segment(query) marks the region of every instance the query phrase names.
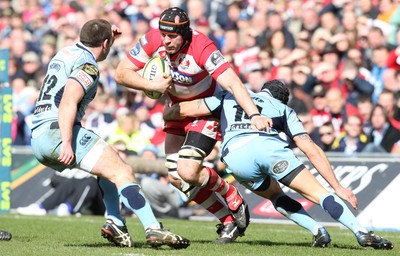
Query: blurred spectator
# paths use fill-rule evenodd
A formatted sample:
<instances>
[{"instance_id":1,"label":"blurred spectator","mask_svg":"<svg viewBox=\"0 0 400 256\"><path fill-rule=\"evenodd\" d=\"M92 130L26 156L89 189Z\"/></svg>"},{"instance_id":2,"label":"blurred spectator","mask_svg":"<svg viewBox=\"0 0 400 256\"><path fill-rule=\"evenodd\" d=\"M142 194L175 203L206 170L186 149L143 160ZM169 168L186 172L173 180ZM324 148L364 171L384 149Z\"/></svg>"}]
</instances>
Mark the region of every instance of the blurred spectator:
<instances>
[{"instance_id":1,"label":"blurred spectator","mask_svg":"<svg viewBox=\"0 0 400 256\"><path fill-rule=\"evenodd\" d=\"M371 113L374 106L374 105L371 98L367 96L360 96L357 100L357 105L356 105L359 111L363 121L363 130L365 134L369 134L372 128L371 129L370 119Z\"/></svg>"},{"instance_id":2,"label":"blurred spectator","mask_svg":"<svg viewBox=\"0 0 400 256\"><path fill-rule=\"evenodd\" d=\"M116 123L115 119L112 113L107 111L107 106L109 98L109 95L105 93L98 93L94 99L90 104L86 113L85 119L83 126L88 129L93 130L97 134L104 139L106 139L112 135L115 129Z\"/></svg>"},{"instance_id":3,"label":"blurred spectator","mask_svg":"<svg viewBox=\"0 0 400 256\"><path fill-rule=\"evenodd\" d=\"M297 40L300 35L300 32L302 28L302 20L301 22L302 14L302 1L300 0L291 0L287 1L287 6L284 19L287 26L288 31L294 36L298 35Z\"/></svg>"},{"instance_id":4,"label":"blurred spectator","mask_svg":"<svg viewBox=\"0 0 400 256\"><path fill-rule=\"evenodd\" d=\"M164 122L162 115L163 115L164 107L163 98L157 99L159 100L148 98L150 97L144 97L141 105L136 108L135 112L139 119L141 123L140 128L141 133L145 136L150 139L151 144L157 146L160 150L164 147L165 133L163 130Z\"/></svg>"},{"instance_id":5,"label":"blurred spectator","mask_svg":"<svg viewBox=\"0 0 400 256\"><path fill-rule=\"evenodd\" d=\"M346 101L352 105L357 106L357 99L362 96L371 97L374 91L374 86L364 79L359 75L358 67L356 65L353 61L347 61L344 65L341 74L340 78L342 83L344 93L346 93Z\"/></svg>"},{"instance_id":6,"label":"blurred spectator","mask_svg":"<svg viewBox=\"0 0 400 256\"><path fill-rule=\"evenodd\" d=\"M127 112L129 113L117 115L117 126L114 131L114 132L109 135L108 139L108 143L113 144L117 141L123 141L125 144L128 150L136 152L138 155L145 146L150 144L150 140L140 131L140 121L136 115L136 114L132 112Z\"/></svg>"},{"instance_id":7,"label":"blurred spectator","mask_svg":"<svg viewBox=\"0 0 400 256\"><path fill-rule=\"evenodd\" d=\"M394 145L396 143L400 140L400 131L391 125L388 113L382 105L378 104L373 107L371 112L370 123L372 129L368 135L368 142L369 142L363 151L366 152L391 152Z\"/></svg>"},{"instance_id":8,"label":"blurred spectator","mask_svg":"<svg viewBox=\"0 0 400 256\"><path fill-rule=\"evenodd\" d=\"M361 50L357 48L351 48L347 51L346 56L348 61L352 61L358 68L358 72L360 76L361 77L366 80L369 81L371 77L371 72L367 67L367 65Z\"/></svg>"},{"instance_id":9,"label":"blurred spectator","mask_svg":"<svg viewBox=\"0 0 400 256\"><path fill-rule=\"evenodd\" d=\"M267 81L261 68L255 68L254 70L250 70L246 76L245 78L246 78L247 83L245 83L245 86L252 91L256 92L260 92L263 85L266 81Z\"/></svg>"},{"instance_id":10,"label":"blurred spectator","mask_svg":"<svg viewBox=\"0 0 400 256\"><path fill-rule=\"evenodd\" d=\"M16 78L11 81L11 86L13 90L13 109L14 115L13 124L13 131L14 131L12 136L14 145L30 145L30 122L27 122L27 118L33 113L36 100L39 94L38 90L34 87L27 85L26 81L22 78Z\"/></svg>"},{"instance_id":11,"label":"blurred spectator","mask_svg":"<svg viewBox=\"0 0 400 256\"><path fill-rule=\"evenodd\" d=\"M356 107L351 104L346 102L342 95L342 92L337 88L333 88L328 90L326 95L328 107L330 112L331 120L330 120L335 128L335 132L337 136L343 131L343 126L344 122L349 116L356 115L360 115L359 111Z\"/></svg>"},{"instance_id":12,"label":"blurred spectator","mask_svg":"<svg viewBox=\"0 0 400 256\"><path fill-rule=\"evenodd\" d=\"M358 152L362 152L368 141L367 136L363 133L362 126L362 121L360 116L356 115L350 115L345 119L344 126L344 130L334 141L332 145L332 151L339 152L343 152L348 155L351 155Z\"/></svg>"},{"instance_id":13,"label":"blurred spectator","mask_svg":"<svg viewBox=\"0 0 400 256\"><path fill-rule=\"evenodd\" d=\"M385 88L397 93L400 89L400 56L399 39L400 9L398 3L392 0L362 0L304 1L300 0L280 1L202 1L198 0L180 1L152 1L140 0L108 1L94 4L92 2L55 0L51 1L0 1L0 47L10 49L9 72L10 84L17 78L23 77L30 86L38 87L44 79L43 74L49 60L59 47L77 42L80 27L87 19L104 18L119 26L123 34L115 41L107 62L100 64L102 87L99 91L98 96L104 93L110 94L107 112L113 115L130 111L135 112L141 121L141 131L156 145L161 148L163 141L162 123L153 120L151 103L147 106L141 93L119 87L113 79L116 65L142 34L157 27L157 21L162 10L171 5L178 5L189 11L192 27L204 32L214 41L249 88L256 91L263 80L281 79L286 82L292 93L290 105L298 112L316 110L328 97L313 97L313 88L317 85L321 85L327 90L334 88L340 88L344 100L358 107L360 111L367 113L359 104L359 99L371 94L371 84L373 88L372 103L376 103ZM394 126L400 128L400 109L396 119L391 119ZM21 122L25 119L20 112L14 116ZM26 137L22 128L17 134L19 138ZM332 121L335 127L338 114L334 112ZM365 131L368 131L368 121L364 115ZM323 119L315 124L320 125L327 120Z\"/></svg>"},{"instance_id":14,"label":"blurred spectator","mask_svg":"<svg viewBox=\"0 0 400 256\"><path fill-rule=\"evenodd\" d=\"M380 95L379 94L378 103L381 105L385 108L389 116L389 120L392 125L398 129L400 129L400 120L398 115L399 111L398 107L399 101L398 96L399 98L399 90L396 94L392 90L384 89Z\"/></svg>"},{"instance_id":15,"label":"blurred spectator","mask_svg":"<svg viewBox=\"0 0 400 256\"><path fill-rule=\"evenodd\" d=\"M377 17L375 18L378 20L380 20L387 23L388 24L390 24L390 21L393 15L396 10L395 1L393 0L380 0L380 2L378 6L379 13Z\"/></svg>"},{"instance_id":16,"label":"blurred spectator","mask_svg":"<svg viewBox=\"0 0 400 256\"><path fill-rule=\"evenodd\" d=\"M36 52L32 51L27 51L22 57L22 64L21 75L26 82L28 86L30 86L39 89L41 85L41 82L39 78L45 73L45 69L43 67L41 63L41 60L39 56Z\"/></svg>"},{"instance_id":17,"label":"blurred spectator","mask_svg":"<svg viewBox=\"0 0 400 256\"><path fill-rule=\"evenodd\" d=\"M302 23L302 27L301 30L303 30L308 31L310 35L313 35L316 30L320 27L318 11L316 9L309 6L305 6L307 7L303 7L302 17L301 19Z\"/></svg>"},{"instance_id":18,"label":"blurred spectator","mask_svg":"<svg viewBox=\"0 0 400 256\"><path fill-rule=\"evenodd\" d=\"M285 24L282 16L281 13L274 11L269 11L267 15L268 30L267 31L266 38L270 37L273 33L277 31L281 31L284 41L283 47L291 49L295 48L295 40L293 35L288 29Z\"/></svg>"},{"instance_id":19,"label":"blurred spectator","mask_svg":"<svg viewBox=\"0 0 400 256\"><path fill-rule=\"evenodd\" d=\"M269 49L265 48L261 48L258 54L258 62L260 63L260 67L263 73L263 77L268 80L273 76L273 72L276 71L276 66L273 65L273 54Z\"/></svg>"},{"instance_id":20,"label":"blurred spectator","mask_svg":"<svg viewBox=\"0 0 400 256\"><path fill-rule=\"evenodd\" d=\"M361 10L361 15L363 15L369 18L374 19L378 16L379 12L378 8L374 5L374 0L360 0L358 5L360 12Z\"/></svg>"},{"instance_id":21,"label":"blurred spectator","mask_svg":"<svg viewBox=\"0 0 400 256\"><path fill-rule=\"evenodd\" d=\"M241 76L244 77L252 70L260 68L260 64L257 57L260 51L260 47L256 43L256 37L255 39L256 32L253 28L249 27L242 30L239 34L239 48L236 49L233 54L234 62L239 71Z\"/></svg>"},{"instance_id":22,"label":"blurred spectator","mask_svg":"<svg viewBox=\"0 0 400 256\"><path fill-rule=\"evenodd\" d=\"M341 32L342 29L340 25L340 21L338 15L331 11L328 11L321 14L320 15L320 21L321 27L325 29L331 33L331 34L335 34Z\"/></svg>"},{"instance_id":23,"label":"blurred spectator","mask_svg":"<svg viewBox=\"0 0 400 256\"><path fill-rule=\"evenodd\" d=\"M334 142L335 138L335 133L334 128L331 122L327 122L318 127L318 133L320 137L319 141L318 141L315 143L320 142L316 145L319 145L323 151L328 152L326 151L331 151L333 142Z\"/></svg>"},{"instance_id":24,"label":"blurred spectator","mask_svg":"<svg viewBox=\"0 0 400 256\"><path fill-rule=\"evenodd\" d=\"M308 112L301 112L297 114L300 121L301 121L303 126L305 130L313 141L317 144L320 144L320 138L319 134L318 129L314 124L312 115Z\"/></svg>"},{"instance_id":25,"label":"blurred spectator","mask_svg":"<svg viewBox=\"0 0 400 256\"><path fill-rule=\"evenodd\" d=\"M329 110L327 103L326 94L327 90L321 85L316 85L313 90L311 95L313 99L313 108L310 112L311 116L312 116L313 122L316 127L319 127L330 120L331 118Z\"/></svg>"},{"instance_id":26,"label":"blurred spectator","mask_svg":"<svg viewBox=\"0 0 400 256\"><path fill-rule=\"evenodd\" d=\"M379 94L381 93L384 88L383 80L383 76L384 72L387 68L386 64L387 62L389 51L387 47L383 46L379 46L373 49L373 53L372 62L373 64L371 72L371 77L369 82L374 85L374 91L372 97L373 102L376 103L378 99Z\"/></svg>"}]
</instances>

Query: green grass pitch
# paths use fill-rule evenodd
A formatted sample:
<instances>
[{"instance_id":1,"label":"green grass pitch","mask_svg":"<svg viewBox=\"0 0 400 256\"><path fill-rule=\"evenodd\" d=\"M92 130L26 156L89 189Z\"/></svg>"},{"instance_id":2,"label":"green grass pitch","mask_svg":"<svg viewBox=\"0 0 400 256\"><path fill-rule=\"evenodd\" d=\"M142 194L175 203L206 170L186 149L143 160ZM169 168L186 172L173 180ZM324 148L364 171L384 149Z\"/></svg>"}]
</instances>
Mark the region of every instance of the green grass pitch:
<instances>
[{"instance_id":1,"label":"green grass pitch","mask_svg":"<svg viewBox=\"0 0 400 256\"><path fill-rule=\"evenodd\" d=\"M62 217L49 216L39 217L2 214L0 218L0 229L4 229L12 233L13 237L11 241L0 241L0 255L9 256L31 256L36 255L61 256L84 256L88 255L105 256L115 255L134 256L150 255L197 256L221 255L226 256L234 255L259 256L265 255L272 256L312 256L331 256L350 255L354 256L393 255L400 256L400 232L375 232L389 239L396 245L392 251L381 251L359 246L353 234L348 229L333 227L326 227L330 233L332 241L328 248L311 248L312 237L309 232L295 225L284 225L251 223L244 236L237 239L235 243L224 245L216 245L211 242L217 238L215 222L163 219L159 219L167 228L190 239L192 244L186 249L178 251L165 246L155 250L146 246L143 227L137 218L127 218L127 225L135 244L135 248L118 248L100 236L100 228L104 222L104 218L100 216Z\"/></svg>"}]
</instances>

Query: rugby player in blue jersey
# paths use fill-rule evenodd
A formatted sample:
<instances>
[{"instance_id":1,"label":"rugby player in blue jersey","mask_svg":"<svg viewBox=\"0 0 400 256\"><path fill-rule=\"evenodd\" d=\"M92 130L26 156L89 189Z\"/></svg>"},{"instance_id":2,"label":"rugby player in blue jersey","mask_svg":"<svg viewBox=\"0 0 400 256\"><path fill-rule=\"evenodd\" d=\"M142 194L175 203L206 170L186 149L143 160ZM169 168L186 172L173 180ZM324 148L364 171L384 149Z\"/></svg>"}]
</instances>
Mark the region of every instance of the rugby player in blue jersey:
<instances>
[{"instance_id":1,"label":"rugby player in blue jersey","mask_svg":"<svg viewBox=\"0 0 400 256\"><path fill-rule=\"evenodd\" d=\"M273 119L273 126L269 132L256 130L251 127L251 117L247 116L231 94L225 91L216 96L178 103L167 108L164 113L164 119L169 120L184 118L188 116L202 116L220 111L220 121L223 138L221 146L221 159L227 166L227 170L243 185L260 196L274 200L271 196L278 187L269 185L271 178L296 191L307 199L321 206L334 219L338 221L351 230L355 235L359 244L364 247L370 246L376 249L393 249L393 244L389 240L369 232L361 226L354 215L342 200L348 201L356 210L357 206L357 199L352 191L343 187L335 176L328 159L324 153L312 140L304 129L294 110L286 105L289 98L289 91L281 81L273 80L264 84L260 93L250 93L253 101L257 106L260 114ZM327 191L296 156L288 146L288 143L279 136L279 132L283 132L294 141L301 151L305 154L316 169L332 188L335 193ZM286 195L285 201L280 203L280 207L292 214L304 210L293 205ZM323 247L331 241L327 233L316 237L314 245ZM295 222L307 228L307 224L302 223L302 221L311 221L304 216ZM309 230L315 233L315 228Z\"/></svg>"},{"instance_id":2,"label":"rugby player in blue jersey","mask_svg":"<svg viewBox=\"0 0 400 256\"><path fill-rule=\"evenodd\" d=\"M176 249L185 248L190 245L190 241L163 228L161 224L157 221L136 180L132 168L121 159L116 151L95 133L82 127L80 123L89 104L96 95L100 74L97 62L105 60L116 37L120 34L119 29L103 19L94 19L85 23L80 32L80 42L62 49L50 61L36 105L32 120L32 134L31 143L34 155L43 164L57 171L62 171L67 168L77 168L98 176L100 179L99 184L103 191L112 191L103 194L107 210L107 221L102 228L102 235L109 240L120 246L132 247L133 243L119 211L119 200L115 200L114 194L118 189L118 194L123 204L137 215L145 229L147 243L155 247L166 245Z\"/></svg>"}]
</instances>

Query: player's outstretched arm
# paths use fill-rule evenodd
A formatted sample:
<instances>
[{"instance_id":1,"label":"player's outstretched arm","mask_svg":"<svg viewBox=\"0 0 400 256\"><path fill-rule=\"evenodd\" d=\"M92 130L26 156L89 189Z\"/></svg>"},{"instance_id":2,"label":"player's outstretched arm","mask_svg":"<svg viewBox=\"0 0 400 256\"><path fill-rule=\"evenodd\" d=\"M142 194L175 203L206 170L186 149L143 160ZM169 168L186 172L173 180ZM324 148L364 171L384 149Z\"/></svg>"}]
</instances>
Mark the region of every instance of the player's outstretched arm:
<instances>
[{"instance_id":1,"label":"player's outstretched arm","mask_svg":"<svg viewBox=\"0 0 400 256\"><path fill-rule=\"evenodd\" d=\"M338 180L335 175L333 171L330 163L327 157L320 147L314 143L308 134L302 134L292 138L298 147L307 157L318 172L328 183L334 190L337 195L344 200L348 201L355 210L358 206L357 198L352 191L343 187Z\"/></svg>"},{"instance_id":2,"label":"player's outstretched arm","mask_svg":"<svg viewBox=\"0 0 400 256\"><path fill-rule=\"evenodd\" d=\"M169 105L165 106L163 116L165 121L177 120L181 120L187 117L195 117L206 116L211 115L211 112L206 105L204 99L195 99L197 100L187 101L181 102L173 105Z\"/></svg>"}]
</instances>

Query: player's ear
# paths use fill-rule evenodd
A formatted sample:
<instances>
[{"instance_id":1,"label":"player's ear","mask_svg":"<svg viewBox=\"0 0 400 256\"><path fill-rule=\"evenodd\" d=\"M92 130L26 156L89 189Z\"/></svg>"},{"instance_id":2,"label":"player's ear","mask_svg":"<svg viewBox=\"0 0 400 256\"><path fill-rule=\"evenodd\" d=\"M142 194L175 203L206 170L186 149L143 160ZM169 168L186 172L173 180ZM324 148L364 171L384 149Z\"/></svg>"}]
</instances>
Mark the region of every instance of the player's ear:
<instances>
[{"instance_id":1,"label":"player's ear","mask_svg":"<svg viewBox=\"0 0 400 256\"><path fill-rule=\"evenodd\" d=\"M102 47L105 49L109 48L110 46L111 48L112 41L108 39L105 39L102 43Z\"/></svg>"}]
</instances>

